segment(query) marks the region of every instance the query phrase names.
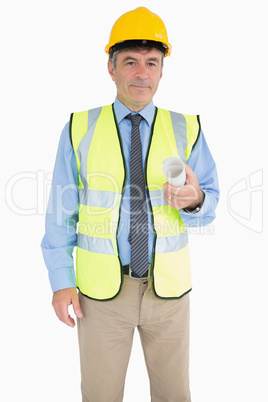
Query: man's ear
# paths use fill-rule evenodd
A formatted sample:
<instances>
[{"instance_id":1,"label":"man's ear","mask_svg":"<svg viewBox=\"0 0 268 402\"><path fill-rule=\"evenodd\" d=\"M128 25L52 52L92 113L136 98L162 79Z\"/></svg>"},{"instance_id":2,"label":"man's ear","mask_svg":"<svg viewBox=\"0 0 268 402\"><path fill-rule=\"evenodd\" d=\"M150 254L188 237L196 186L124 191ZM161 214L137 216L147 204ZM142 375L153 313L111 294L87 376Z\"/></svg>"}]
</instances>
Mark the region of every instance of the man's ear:
<instances>
[{"instance_id":1,"label":"man's ear","mask_svg":"<svg viewBox=\"0 0 268 402\"><path fill-rule=\"evenodd\" d=\"M113 81L115 81L115 78L114 69L110 60L109 60L107 65L108 69L108 71Z\"/></svg>"}]
</instances>

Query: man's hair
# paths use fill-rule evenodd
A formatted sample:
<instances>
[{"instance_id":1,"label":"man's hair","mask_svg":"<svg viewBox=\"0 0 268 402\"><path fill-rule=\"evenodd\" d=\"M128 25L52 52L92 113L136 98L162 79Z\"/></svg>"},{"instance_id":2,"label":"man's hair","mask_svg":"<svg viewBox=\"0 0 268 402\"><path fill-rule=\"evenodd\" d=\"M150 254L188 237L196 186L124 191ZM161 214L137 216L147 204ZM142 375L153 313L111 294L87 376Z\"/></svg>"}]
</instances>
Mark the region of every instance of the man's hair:
<instances>
[{"instance_id":1,"label":"man's hair","mask_svg":"<svg viewBox=\"0 0 268 402\"><path fill-rule=\"evenodd\" d=\"M141 45L135 45L133 46L132 46L114 51L111 51L109 55L109 61L111 62L114 69L116 68L116 63L118 55L119 54L123 52L128 50L135 51L140 51L145 50L149 51L153 48L151 46ZM162 53L161 66L161 70L163 69L164 61L164 54L161 52L160 51L158 52Z\"/></svg>"}]
</instances>

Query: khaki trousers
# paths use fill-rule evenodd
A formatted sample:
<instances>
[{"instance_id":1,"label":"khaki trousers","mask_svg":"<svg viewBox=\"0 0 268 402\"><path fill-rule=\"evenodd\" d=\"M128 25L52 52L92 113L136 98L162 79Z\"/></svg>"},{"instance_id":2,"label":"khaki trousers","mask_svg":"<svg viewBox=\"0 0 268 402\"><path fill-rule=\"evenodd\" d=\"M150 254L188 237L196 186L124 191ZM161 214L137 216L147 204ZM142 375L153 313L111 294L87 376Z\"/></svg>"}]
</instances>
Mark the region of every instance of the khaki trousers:
<instances>
[{"instance_id":1,"label":"khaki trousers","mask_svg":"<svg viewBox=\"0 0 268 402\"><path fill-rule=\"evenodd\" d=\"M113 300L105 302L92 300L79 294L83 318L78 320L78 336L80 353L82 402L122 402L126 375L135 328L138 328L150 382L151 402L190 402L189 377L189 300L188 294L177 300L161 300L154 295L151 284L151 279L134 279L124 274L124 281L121 293Z\"/></svg>"}]
</instances>

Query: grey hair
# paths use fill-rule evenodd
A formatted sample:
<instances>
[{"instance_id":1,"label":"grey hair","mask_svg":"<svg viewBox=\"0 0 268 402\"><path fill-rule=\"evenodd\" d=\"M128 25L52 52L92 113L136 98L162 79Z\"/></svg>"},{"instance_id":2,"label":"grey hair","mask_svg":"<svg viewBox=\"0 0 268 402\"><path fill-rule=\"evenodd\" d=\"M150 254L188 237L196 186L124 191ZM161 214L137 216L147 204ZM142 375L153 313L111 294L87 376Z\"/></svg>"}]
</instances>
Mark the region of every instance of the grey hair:
<instances>
[{"instance_id":1,"label":"grey hair","mask_svg":"<svg viewBox=\"0 0 268 402\"><path fill-rule=\"evenodd\" d=\"M127 50L136 50L138 51L146 49L147 50L151 50L152 48L153 47L145 46L131 46L131 47L120 49L113 52L113 51L110 52L109 57L109 61L111 62L113 69L116 69L116 65L118 54L119 54ZM162 52L161 66L161 70L163 69L164 63L164 55Z\"/></svg>"}]
</instances>

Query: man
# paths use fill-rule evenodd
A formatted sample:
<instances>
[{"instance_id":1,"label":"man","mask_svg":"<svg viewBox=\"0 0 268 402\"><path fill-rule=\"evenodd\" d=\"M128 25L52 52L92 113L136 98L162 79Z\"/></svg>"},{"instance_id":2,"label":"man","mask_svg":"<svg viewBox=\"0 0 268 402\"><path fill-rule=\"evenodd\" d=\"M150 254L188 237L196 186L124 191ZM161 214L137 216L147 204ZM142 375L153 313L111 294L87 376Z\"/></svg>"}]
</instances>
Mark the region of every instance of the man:
<instances>
[{"instance_id":1,"label":"man","mask_svg":"<svg viewBox=\"0 0 268 402\"><path fill-rule=\"evenodd\" d=\"M118 402L123 400L124 383L135 327L139 330L149 376L152 402L174 401L191 402L189 383L189 294L191 287L187 227L205 225L214 219L219 194L216 167L208 148L197 116L187 116L156 108L152 102L163 73L163 59L172 52L163 21L148 9L140 7L122 15L114 24L106 51L109 56L108 71L117 88L117 96L113 105L73 114L62 132L54 172L50 199L46 219L46 232L41 245L53 292L53 306L59 319L73 328L76 323L67 310L71 304L77 317L82 380L82 396L84 402ZM168 184L162 170L162 160L177 155L185 162L186 182L181 188ZM76 278L74 273L72 253L76 245Z\"/></svg>"}]
</instances>

